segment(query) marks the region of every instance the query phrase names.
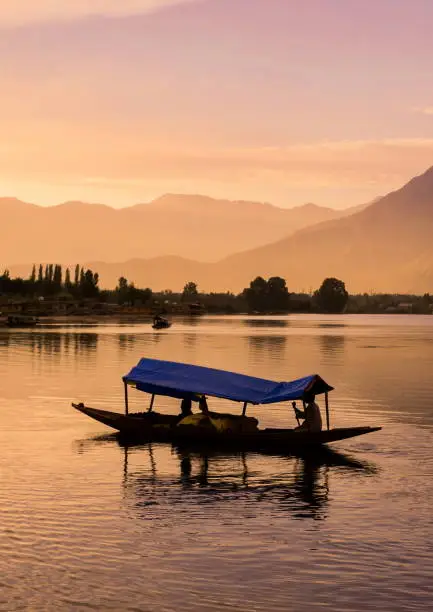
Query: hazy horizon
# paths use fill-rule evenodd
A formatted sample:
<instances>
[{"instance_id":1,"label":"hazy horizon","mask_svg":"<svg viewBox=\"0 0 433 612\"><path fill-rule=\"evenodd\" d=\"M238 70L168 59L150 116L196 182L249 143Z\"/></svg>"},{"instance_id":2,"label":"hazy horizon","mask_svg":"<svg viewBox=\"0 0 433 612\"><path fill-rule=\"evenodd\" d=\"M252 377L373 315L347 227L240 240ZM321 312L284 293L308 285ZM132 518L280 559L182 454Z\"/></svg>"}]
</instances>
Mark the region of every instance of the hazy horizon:
<instances>
[{"instance_id":1,"label":"hazy horizon","mask_svg":"<svg viewBox=\"0 0 433 612\"><path fill-rule=\"evenodd\" d=\"M236 203L247 202L272 206L277 208L292 209L312 205L320 207L333 209L337 211L352 208L364 204L368 204L369 202L348 203L346 207L338 207L330 205L325 205L315 202L305 202L295 203L288 205L279 205L269 201L250 200L245 198L216 197L203 193L170 193L166 192L158 195L150 200L142 200L112 204L101 201L88 201L83 198L50 202L31 201L27 199L20 198L13 194L0 195L0 200L15 200L32 205L45 208L49 208L72 203L80 203L88 205L100 206L102 205L117 210L150 204L167 196L177 197L178 196L194 198L209 198L216 201L223 201ZM372 198L372 202L386 194L378 195Z\"/></svg>"},{"instance_id":2,"label":"hazy horizon","mask_svg":"<svg viewBox=\"0 0 433 612\"><path fill-rule=\"evenodd\" d=\"M429 26L433 18L433 4L424 0L382 0L374 5L355 0L343 4L335 0L286 1L282 0L128 0L122 3L102 0L91 10L84 0L69 4L21 0L19 5L0 6L2 64L0 192L26 201L50 205L72 200L104 203L116 208L154 199L165 193L197 193L216 198L253 200L290 208L308 202L338 209L365 203L398 187L433 162L433 95L431 90L433 45Z\"/></svg>"}]
</instances>

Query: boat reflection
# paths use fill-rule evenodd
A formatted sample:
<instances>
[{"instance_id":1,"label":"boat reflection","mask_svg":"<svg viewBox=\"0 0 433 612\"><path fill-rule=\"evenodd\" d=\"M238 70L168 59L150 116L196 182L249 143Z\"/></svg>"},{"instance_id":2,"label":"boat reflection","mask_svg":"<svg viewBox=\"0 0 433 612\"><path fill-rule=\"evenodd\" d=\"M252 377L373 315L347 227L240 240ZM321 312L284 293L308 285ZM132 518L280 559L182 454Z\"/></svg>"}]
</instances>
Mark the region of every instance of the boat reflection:
<instances>
[{"instance_id":1,"label":"boat reflection","mask_svg":"<svg viewBox=\"0 0 433 612\"><path fill-rule=\"evenodd\" d=\"M242 320L242 325L247 327L260 328L286 328L290 326L290 322L288 319L272 318L249 318Z\"/></svg>"},{"instance_id":2,"label":"boat reflection","mask_svg":"<svg viewBox=\"0 0 433 612\"><path fill-rule=\"evenodd\" d=\"M125 502L142 518L147 520L157 518L159 512L149 509L154 506L169 505L179 511L190 511L194 505L206 503L248 502L248 505L267 502L279 511L284 511L299 519L325 520L328 511L330 479L333 472L347 471L362 476L375 474L378 470L374 465L328 449L319 452L280 456L251 453L234 453L214 452L197 447L181 447L159 444L125 445L115 434L81 441L79 445L79 453L96 444L115 444L123 450L123 489Z\"/></svg>"}]
</instances>

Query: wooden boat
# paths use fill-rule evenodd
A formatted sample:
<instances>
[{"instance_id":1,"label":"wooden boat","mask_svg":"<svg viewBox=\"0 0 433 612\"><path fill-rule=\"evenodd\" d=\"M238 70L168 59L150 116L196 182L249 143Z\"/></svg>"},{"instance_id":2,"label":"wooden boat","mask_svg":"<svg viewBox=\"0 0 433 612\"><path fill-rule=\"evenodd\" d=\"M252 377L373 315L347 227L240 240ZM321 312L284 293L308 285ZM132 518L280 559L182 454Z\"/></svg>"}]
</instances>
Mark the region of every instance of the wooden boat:
<instances>
[{"instance_id":1,"label":"wooden boat","mask_svg":"<svg viewBox=\"0 0 433 612\"><path fill-rule=\"evenodd\" d=\"M18 327L23 328L32 327L36 326L39 322L37 318L32 316L22 315L8 315L6 322L7 327L16 328Z\"/></svg>"},{"instance_id":2,"label":"wooden boat","mask_svg":"<svg viewBox=\"0 0 433 612\"><path fill-rule=\"evenodd\" d=\"M92 418L116 430L128 438L159 442L184 443L189 444L198 441L206 446L245 450L288 452L293 449L311 448L377 431L382 428L365 426L345 428L330 428L328 394L333 388L316 374L289 382L278 382L220 370L187 364L149 359L143 359L123 378L125 398L125 414L92 408L81 403L72 403L74 408ZM246 416L248 404L263 405L303 399L312 395L325 394L326 429L315 431L305 429L259 428L257 420ZM221 398L243 403L242 415L231 415L206 411L191 416L162 414L153 411L155 396L167 396L194 402L200 401L206 396ZM148 412L129 413L128 390L129 386L152 396Z\"/></svg>"},{"instance_id":3,"label":"wooden boat","mask_svg":"<svg viewBox=\"0 0 433 612\"><path fill-rule=\"evenodd\" d=\"M159 316L158 316L154 318L154 319L152 327L154 329L166 329L171 327L171 322L164 318Z\"/></svg>"}]
</instances>

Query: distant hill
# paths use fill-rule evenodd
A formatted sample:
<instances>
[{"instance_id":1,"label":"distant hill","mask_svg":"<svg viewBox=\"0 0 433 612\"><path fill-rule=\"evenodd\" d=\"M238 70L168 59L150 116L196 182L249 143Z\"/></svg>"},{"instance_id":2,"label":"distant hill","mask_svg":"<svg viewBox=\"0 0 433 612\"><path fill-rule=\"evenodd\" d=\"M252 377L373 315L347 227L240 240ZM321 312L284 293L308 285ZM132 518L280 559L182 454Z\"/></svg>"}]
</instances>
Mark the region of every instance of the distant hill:
<instances>
[{"instance_id":1,"label":"distant hill","mask_svg":"<svg viewBox=\"0 0 433 612\"><path fill-rule=\"evenodd\" d=\"M232 255L216 263L201 263L176 257L162 257L145 261L136 260L114 265L95 263L91 265L100 272L104 286L114 286L119 275L123 274L138 285L150 286L154 289L181 289L186 281L196 281L203 290L231 290L238 292L256 276L280 275L286 278L289 288L295 290L317 288L326 276L335 276L344 280L350 292L398 292L433 293L433 167L420 176L416 177L400 189L381 198L363 210L341 219L323 222L268 245Z\"/></svg>"},{"instance_id":2,"label":"distant hill","mask_svg":"<svg viewBox=\"0 0 433 612\"><path fill-rule=\"evenodd\" d=\"M339 217L349 213L309 204L289 209L256 202L219 200L197 195L166 195L151 202L122 209L114 209L104 205L70 202L50 207L41 207L11 198L0 198L0 261L6 265L35 262L56 261L60 263L94 260L113 262L131 259L173 255L204 261L215 261L235 252L257 247L279 239L309 225Z\"/></svg>"},{"instance_id":3,"label":"distant hill","mask_svg":"<svg viewBox=\"0 0 433 612\"><path fill-rule=\"evenodd\" d=\"M298 232L292 236L263 247L232 256L221 262L218 272L219 280L230 270L235 271L236 278L231 274L233 285L242 285L253 274L285 276L290 287L302 288L317 287L326 276L335 276L346 281L350 291L416 292L421 293L433 291L433 166L422 175L414 178L400 189L381 198L363 210L348 217L315 226Z\"/></svg>"}]
</instances>

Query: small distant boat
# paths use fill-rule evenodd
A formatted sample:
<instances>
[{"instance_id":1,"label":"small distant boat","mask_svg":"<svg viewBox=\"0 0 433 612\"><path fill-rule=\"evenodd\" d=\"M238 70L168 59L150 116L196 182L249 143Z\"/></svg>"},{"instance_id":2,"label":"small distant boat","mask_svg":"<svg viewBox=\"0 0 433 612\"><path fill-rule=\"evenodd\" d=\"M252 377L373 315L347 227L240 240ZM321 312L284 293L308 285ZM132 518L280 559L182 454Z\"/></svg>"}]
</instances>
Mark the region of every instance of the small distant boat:
<instances>
[{"instance_id":1,"label":"small distant boat","mask_svg":"<svg viewBox=\"0 0 433 612\"><path fill-rule=\"evenodd\" d=\"M39 321L36 317L23 315L10 315L7 317L6 324L7 326L13 328L21 328L34 327L38 325Z\"/></svg>"},{"instance_id":2,"label":"small distant boat","mask_svg":"<svg viewBox=\"0 0 433 612\"><path fill-rule=\"evenodd\" d=\"M252 377L247 375L193 365L144 358L123 378L125 393L125 414L91 408L82 403L72 404L75 409L129 437L161 442L182 443L200 442L206 446L220 446L240 450L288 452L294 449L318 447L324 444L350 438L380 430L382 428L365 426L345 428L330 428L329 419L328 392L334 389L316 374L289 382L280 382ZM245 415L248 405L265 405L303 399L309 394L325 394L326 420L327 428L320 431L269 428L259 429L257 419ZM161 414L153 411L155 396L165 396L197 402L207 396L226 399L243 404L242 415L235 415L210 412L189 416ZM150 407L147 412L129 413L128 404L128 385L151 395Z\"/></svg>"},{"instance_id":3,"label":"small distant boat","mask_svg":"<svg viewBox=\"0 0 433 612\"><path fill-rule=\"evenodd\" d=\"M166 319L165 318L160 316L156 316L153 321L152 329L166 329L171 327L171 322Z\"/></svg>"}]
</instances>

